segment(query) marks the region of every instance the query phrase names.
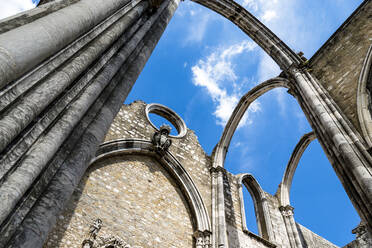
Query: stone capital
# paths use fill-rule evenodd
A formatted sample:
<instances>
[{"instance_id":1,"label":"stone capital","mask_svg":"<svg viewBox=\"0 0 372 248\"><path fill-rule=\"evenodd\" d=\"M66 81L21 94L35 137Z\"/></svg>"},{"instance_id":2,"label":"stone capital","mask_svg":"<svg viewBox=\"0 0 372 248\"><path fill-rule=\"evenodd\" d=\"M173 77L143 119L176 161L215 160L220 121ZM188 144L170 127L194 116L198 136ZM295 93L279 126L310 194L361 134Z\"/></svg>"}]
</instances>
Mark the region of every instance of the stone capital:
<instances>
[{"instance_id":1,"label":"stone capital","mask_svg":"<svg viewBox=\"0 0 372 248\"><path fill-rule=\"evenodd\" d=\"M225 173L226 171L226 169L221 166L215 166L217 167L212 167L210 170L212 174Z\"/></svg>"},{"instance_id":2,"label":"stone capital","mask_svg":"<svg viewBox=\"0 0 372 248\"><path fill-rule=\"evenodd\" d=\"M292 206L288 205L286 206L280 206L279 209L283 216L292 216L294 213L294 208Z\"/></svg>"}]
</instances>

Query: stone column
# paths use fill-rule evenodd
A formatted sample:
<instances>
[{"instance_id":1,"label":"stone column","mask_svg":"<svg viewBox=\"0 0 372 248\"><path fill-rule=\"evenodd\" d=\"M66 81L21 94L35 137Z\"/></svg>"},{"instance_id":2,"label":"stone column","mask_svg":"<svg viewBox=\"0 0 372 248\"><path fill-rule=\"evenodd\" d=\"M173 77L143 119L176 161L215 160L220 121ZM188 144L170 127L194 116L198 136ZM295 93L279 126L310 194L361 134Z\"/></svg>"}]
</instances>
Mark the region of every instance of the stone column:
<instances>
[{"instance_id":1,"label":"stone column","mask_svg":"<svg viewBox=\"0 0 372 248\"><path fill-rule=\"evenodd\" d=\"M371 168L372 162L372 157L368 152L360 137L352 125L345 117L329 94L322 86L315 77L310 74L306 68L292 68L288 71L295 81L298 99L300 104L307 116L334 169L350 199L362 220L366 223L370 233L372 230L372 172Z\"/></svg>"},{"instance_id":2,"label":"stone column","mask_svg":"<svg viewBox=\"0 0 372 248\"><path fill-rule=\"evenodd\" d=\"M216 167L212 167L211 171L212 175L212 217L213 243L213 247L224 248L228 247L227 235L225 213L225 204L224 189L224 185L223 178L225 169L220 166Z\"/></svg>"},{"instance_id":3,"label":"stone column","mask_svg":"<svg viewBox=\"0 0 372 248\"><path fill-rule=\"evenodd\" d=\"M57 216L71 195L94 155L97 147L102 141L107 130L169 22L179 4L179 0L156 1L156 6L147 0L81 0L75 3L0 35L0 202L0 247L41 247L50 229L54 224Z\"/></svg>"},{"instance_id":4,"label":"stone column","mask_svg":"<svg viewBox=\"0 0 372 248\"><path fill-rule=\"evenodd\" d=\"M279 209L283 217L283 218L287 232L291 247L294 248L302 248L302 244L299 235L293 215L294 213L294 209L292 206L288 205L286 206L281 206Z\"/></svg>"}]
</instances>

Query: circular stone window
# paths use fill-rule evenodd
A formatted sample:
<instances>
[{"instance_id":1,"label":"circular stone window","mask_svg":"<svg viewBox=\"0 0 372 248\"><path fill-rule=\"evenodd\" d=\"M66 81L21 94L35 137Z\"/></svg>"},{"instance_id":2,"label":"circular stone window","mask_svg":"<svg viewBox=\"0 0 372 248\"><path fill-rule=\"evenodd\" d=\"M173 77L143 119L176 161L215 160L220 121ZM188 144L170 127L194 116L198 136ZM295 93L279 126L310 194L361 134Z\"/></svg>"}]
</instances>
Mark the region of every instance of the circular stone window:
<instances>
[{"instance_id":1,"label":"circular stone window","mask_svg":"<svg viewBox=\"0 0 372 248\"><path fill-rule=\"evenodd\" d=\"M146 115L147 119L152 126L157 130L159 131L159 129L160 125L164 124L171 124L171 126L173 130L169 136L173 138L181 138L185 136L187 132L186 124L184 122L181 117L172 110L164 105L154 103L152 104L148 104L146 107ZM155 124L159 124L159 125L155 125ZM177 131L177 133L174 132ZM163 120L165 119L166 121Z\"/></svg>"}]
</instances>

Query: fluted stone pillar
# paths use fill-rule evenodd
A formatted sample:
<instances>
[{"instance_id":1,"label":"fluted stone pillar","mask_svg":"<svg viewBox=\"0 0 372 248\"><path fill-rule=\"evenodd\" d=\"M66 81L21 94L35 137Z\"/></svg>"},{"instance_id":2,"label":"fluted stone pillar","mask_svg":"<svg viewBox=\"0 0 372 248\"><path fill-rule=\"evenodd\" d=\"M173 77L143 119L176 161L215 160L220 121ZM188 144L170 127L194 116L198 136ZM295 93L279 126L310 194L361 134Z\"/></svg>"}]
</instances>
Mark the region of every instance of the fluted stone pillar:
<instances>
[{"instance_id":1,"label":"fluted stone pillar","mask_svg":"<svg viewBox=\"0 0 372 248\"><path fill-rule=\"evenodd\" d=\"M41 247L58 214L63 208L80 180L112 121L152 52L179 4L179 0L150 1L146 0L81 0L0 35L0 224L0 247Z\"/></svg>"},{"instance_id":2,"label":"fluted stone pillar","mask_svg":"<svg viewBox=\"0 0 372 248\"><path fill-rule=\"evenodd\" d=\"M283 217L283 218L287 232L289 241L292 248L302 248L302 244L299 235L293 215L294 215L294 209L292 206L288 205L286 206L281 206L279 209Z\"/></svg>"}]
</instances>

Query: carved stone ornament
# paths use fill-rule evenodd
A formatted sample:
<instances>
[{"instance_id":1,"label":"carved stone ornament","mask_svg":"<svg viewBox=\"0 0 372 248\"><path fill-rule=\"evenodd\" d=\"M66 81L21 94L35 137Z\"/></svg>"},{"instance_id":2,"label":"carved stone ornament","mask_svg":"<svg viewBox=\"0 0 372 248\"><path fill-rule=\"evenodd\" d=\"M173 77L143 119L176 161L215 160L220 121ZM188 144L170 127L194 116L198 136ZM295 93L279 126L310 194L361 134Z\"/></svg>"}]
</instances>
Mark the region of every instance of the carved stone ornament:
<instances>
[{"instance_id":1,"label":"carved stone ornament","mask_svg":"<svg viewBox=\"0 0 372 248\"><path fill-rule=\"evenodd\" d=\"M152 142L156 150L159 151L163 152L167 150L169 150L168 149L172 143L172 140L169 139L169 135L171 130L171 127L168 125L163 124L160 128L160 131L156 131L153 136L152 138Z\"/></svg>"},{"instance_id":2,"label":"carved stone ornament","mask_svg":"<svg viewBox=\"0 0 372 248\"><path fill-rule=\"evenodd\" d=\"M365 225L362 221L356 228L352 230L352 233L356 235L356 239L361 247L372 247L372 238L370 233L368 232L366 224Z\"/></svg>"},{"instance_id":3,"label":"carved stone ornament","mask_svg":"<svg viewBox=\"0 0 372 248\"><path fill-rule=\"evenodd\" d=\"M86 239L82 242L82 248L131 248L130 245L126 244L121 238L114 236L103 236L101 237L97 236L98 232L100 231L102 227L102 223L103 223L101 219L96 219L90 227L89 232Z\"/></svg>"},{"instance_id":4,"label":"carved stone ornament","mask_svg":"<svg viewBox=\"0 0 372 248\"><path fill-rule=\"evenodd\" d=\"M208 231L203 231L205 232L200 231L196 231L194 234L194 235L196 242L196 248L211 248L212 246L211 241L211 237L210 239L211 233Z\"/></svg>"},{"instance_id":5,"label":"carved stone ornament","mask_svg":"<svg viewBox=\"0 0 372 248\"><path fill-rule=\"evenodd\" d=\"M288 217L293 215L294 213L294 208L292 206L288 205L286 206L281 206L279 209L281 212L283 216Z\"/></svg>"}]
</instances>

